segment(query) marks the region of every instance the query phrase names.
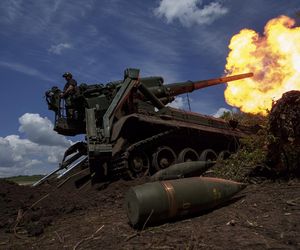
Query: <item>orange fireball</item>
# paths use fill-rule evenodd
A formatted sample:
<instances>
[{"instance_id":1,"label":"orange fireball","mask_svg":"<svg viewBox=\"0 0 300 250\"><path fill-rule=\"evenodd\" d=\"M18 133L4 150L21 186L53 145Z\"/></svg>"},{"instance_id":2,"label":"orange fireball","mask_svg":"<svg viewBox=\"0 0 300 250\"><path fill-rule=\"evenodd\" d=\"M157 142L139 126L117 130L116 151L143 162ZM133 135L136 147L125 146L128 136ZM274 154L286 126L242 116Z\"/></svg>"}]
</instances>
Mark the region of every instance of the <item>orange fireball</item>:
<instances>
[{"instance_id":1,"label":"orange fireball","mask_svg":"<svg viewBox=\"0 0 300 250\"><path fill-rule=\"evenodd\" d=\"M255 77L229 83L225 91L225 98L228 104L239 107L243 112L266 115L268 110L271 110L272 102L282 97L282 94L290 90L300 90L300 27L294 27L296 21L286 16L281 16L271 20L265 26L263 37L251 29L243 29L236 35L232 37L229 47L230 52L227 58L226 71L228 75L238 74L246 72L253 72Z\"/></svg>"}]
</instances>

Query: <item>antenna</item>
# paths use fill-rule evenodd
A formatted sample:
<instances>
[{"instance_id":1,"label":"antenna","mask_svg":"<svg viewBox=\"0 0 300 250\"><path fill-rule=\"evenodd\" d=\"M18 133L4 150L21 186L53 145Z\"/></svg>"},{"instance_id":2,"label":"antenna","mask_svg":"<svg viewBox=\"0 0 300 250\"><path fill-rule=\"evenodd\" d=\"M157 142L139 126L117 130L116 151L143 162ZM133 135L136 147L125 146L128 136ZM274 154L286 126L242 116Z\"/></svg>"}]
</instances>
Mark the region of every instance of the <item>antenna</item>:
<instances>
[{"instance_id":1,"label":"antenna","mask_svg":"<svg viewBox=\"0 0 300 250\"><path fill-rule=\"evenodd\" d=\"M188 92L185 94L187 95L187 99L189 110L190 112L191 110L191 108L189 96Z\"/></svg>"}]
</instances>

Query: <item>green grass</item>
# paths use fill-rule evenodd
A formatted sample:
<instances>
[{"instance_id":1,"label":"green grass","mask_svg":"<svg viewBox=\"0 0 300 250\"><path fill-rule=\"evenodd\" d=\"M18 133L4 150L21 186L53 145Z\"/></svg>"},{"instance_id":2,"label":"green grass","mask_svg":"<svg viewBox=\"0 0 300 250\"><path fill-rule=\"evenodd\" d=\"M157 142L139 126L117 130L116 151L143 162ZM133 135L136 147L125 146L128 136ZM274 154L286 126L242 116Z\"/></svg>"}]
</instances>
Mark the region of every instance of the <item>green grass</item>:
<instances>
[{"instance_id":1,"label":"green grass","mask_svg":"<svg viewBox=\"0 0 300 250\"><path fill-rule=\"evenodd\" d=\"M34 183L39 180L43 177L45 176L43 175L37 175L27 176L19 175L21 176L16 176L4 178L0 178L2 179L14 182L20 185L29 185Z\"/></svg>"}]
</instances>

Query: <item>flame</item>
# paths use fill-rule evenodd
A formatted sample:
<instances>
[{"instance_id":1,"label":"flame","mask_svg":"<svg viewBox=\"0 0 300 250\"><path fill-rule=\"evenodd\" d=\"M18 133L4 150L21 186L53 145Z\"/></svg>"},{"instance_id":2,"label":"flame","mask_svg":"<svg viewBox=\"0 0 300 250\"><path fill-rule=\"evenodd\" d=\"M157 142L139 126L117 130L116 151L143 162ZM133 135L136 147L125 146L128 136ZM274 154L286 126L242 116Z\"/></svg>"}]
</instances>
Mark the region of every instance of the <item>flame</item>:
<instances>
[{"instance_id":1,"label":"flame","mask_svg":"<svg viewBox=\"0 0 300 250\"><path fill-rule=\"evenodd\" d=\"M264 35L262 36L250 29L243 29L236 35L232 37L229 48L231 50L227 58L226 71L228 75L238 74L248 72L254 72L254 77L245 79L230 83L225 90L225 98L228 104L238 107L244 112L256 114L266 115L268 110L272 108L272 102L281 98L282 94L290 90L300 90L300 27L294 27L296 21L286 16L281 16L271 20L266 25L264 29Z\"/></svg>"}]
</instances>

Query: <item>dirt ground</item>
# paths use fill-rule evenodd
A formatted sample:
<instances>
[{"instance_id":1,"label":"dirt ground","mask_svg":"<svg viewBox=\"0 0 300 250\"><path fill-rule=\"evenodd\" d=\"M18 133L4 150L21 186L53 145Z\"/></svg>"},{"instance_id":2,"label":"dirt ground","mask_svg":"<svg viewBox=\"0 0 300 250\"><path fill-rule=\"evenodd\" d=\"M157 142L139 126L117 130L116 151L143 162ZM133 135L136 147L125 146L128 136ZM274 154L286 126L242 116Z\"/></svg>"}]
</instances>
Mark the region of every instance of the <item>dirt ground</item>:
<instances>
[{"instance_id":1,"label":"dirt ground","mask_svg":"<svg viewBox=\"0 0 300 250\"><path fill-rule=\"evenodd\" d=\"M133 181L120 181L112 183L102 190L94 188L78 192L71 189L57 189L47 184L37 188L22 186L6 181L0 181L0 249L300 249L300 180L295 179L288 181L268 181L258 184L251 184L239 194L239 199L225 206L195 217L171 222L153 227L147 227L142 230L138 231L129 226L124 207L124 195L130 186L145 182L145 180Z\"/></svg>"}]
</instances>

